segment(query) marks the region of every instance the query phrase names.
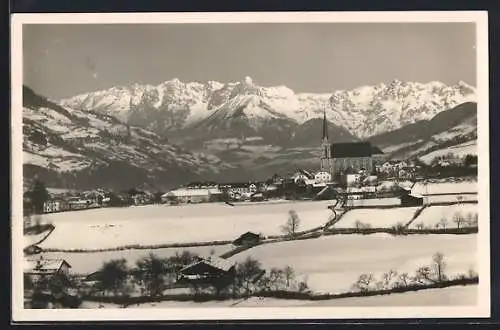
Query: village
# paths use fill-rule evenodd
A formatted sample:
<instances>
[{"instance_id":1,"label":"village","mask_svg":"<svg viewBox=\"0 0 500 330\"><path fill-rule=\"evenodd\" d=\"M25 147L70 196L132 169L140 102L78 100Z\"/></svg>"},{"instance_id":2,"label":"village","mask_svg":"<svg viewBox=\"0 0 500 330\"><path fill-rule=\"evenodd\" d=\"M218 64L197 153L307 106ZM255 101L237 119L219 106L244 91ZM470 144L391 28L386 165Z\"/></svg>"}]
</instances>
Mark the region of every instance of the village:
<instances>
[{"instance_id":1,"label":"village","mask_svg":"<svg viewBox=\"0 0 500 330\"><path fill-rule=\"evenodd\" d=\"M388 234L394 236L406 236L402 249L411 259L420 238L429 235L435 239L442 234L454 234L457 242L445 243L445 252L454 256L466 249L478 228L477 207L477 157L468 155L452 163L449 156L427 165L416 158L405 160L391 160L368 142L338 143L330 144L325 120L318 171L299 169L283 176L276 174L267 180L252 182L192 182L167 192L147 192L133 188L124 192L114 192L101 189L77 193L66 192L50 193L40 181L25 193L25 297L28 308L78 308L84 299L101 307L108 303L127 306L157 299L200 300L240 299L247 300L254 296L295 299L317 299L317 290L327 292L326 299L380 294L386 292L400 292L475 283L478 275L466 264L458 266L459 273L449 277L438 274L436 279L423 268L405 270L416 274L411 280L408 274L396 276L394 271L378 274L386 280L377 282L366 274L361 274L354 289L346 284L357 279L344 277L335 284L322 280L320 274L309 273L308 266L292 258L283 243L294 243L296 253L326 252L322 238L345 240L347 245L360 234L366 249L370 250L381 244L373 234ZM266 267L265 259L274 253L285 253L279 267ZM444 264L442 251L434 251L431 244L426 246L435 266ZM123 257L123 251L134 251L135 257ZM149 212L151 219L143 218L141 212ZM127 214L115 215L126 206ZM67 213L70 217L62 217L64 211L83 211ZM282 214L288 221L274 220ZM69 232L80 234L68 240ZM279 249L269 255L266 249Z\"/></svg>"},{"instance_id":2,"label":"village","mask_svg":"<svg viewBox=\"0 0 500 330\"><path fill-rule=\"evenodd\" d=\"M43 213L49 213L82 210L93 208L135 206L155 204L163 204L174 205L181 203L198 203L227 201L231 202L246 201L256 202L273 199L333 199L340 188L349 194L350 199L372 198L386 196L399 196L402 192L401 187L410 187L414 182L435 178L469 176L477 173L477 157L471 155L458 161L440 160L428 165L415 159L407 160L389 160L382 157L375 160L374 170L369 173L363 169L356 170L348 169L340 175L333 176L327 171L313 171L301 169L283 176L276 174L271 178L263 181L218 183L214 182L192 182L167 192L149 191L132 188L127 191L112 191L104 189L97 189L89 191L49 191L48 197L43 206ZM24 205L29 208L30 202L29 193L25 193ZM25 214L30 211L25 209Z\"/></svg>"}]
</instances>

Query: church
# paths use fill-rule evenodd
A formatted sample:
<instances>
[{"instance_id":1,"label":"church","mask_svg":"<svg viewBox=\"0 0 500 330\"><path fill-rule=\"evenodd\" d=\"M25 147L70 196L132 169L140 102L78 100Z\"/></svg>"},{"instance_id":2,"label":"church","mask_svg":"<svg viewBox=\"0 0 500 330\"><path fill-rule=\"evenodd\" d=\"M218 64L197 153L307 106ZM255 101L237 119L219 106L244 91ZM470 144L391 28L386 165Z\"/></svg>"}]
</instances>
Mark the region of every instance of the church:
<instances>
[{"instance_id":1,"label":"church","mask_svg":"<svg viewBox=\"0 0 500 330\"><path fill-rule=\"evenodd\" d=\"M330 144L328 136L328 123L324 112L322 143L321 146L322 150L320 162L321 162L321 170L329 173L333 176L340 174L356 173L362 170L373 173L375 169L374 164L374 158L378 157L384 153L376 146L372 146L370 142L365 141L361 142L336 143Z\"/></svg>"}]
</instances>

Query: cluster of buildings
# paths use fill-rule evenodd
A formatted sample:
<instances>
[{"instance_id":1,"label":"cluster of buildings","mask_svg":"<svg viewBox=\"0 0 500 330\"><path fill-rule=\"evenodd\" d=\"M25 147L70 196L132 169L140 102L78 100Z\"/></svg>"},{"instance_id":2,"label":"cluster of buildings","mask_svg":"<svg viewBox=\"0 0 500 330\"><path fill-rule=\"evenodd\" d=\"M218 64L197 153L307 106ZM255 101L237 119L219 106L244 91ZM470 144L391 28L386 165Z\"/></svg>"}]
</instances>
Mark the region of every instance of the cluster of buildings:
<instances>
[{"instance_id":1,"label":"cluster of buildings","mask_svg":"<svg viewBox=\"0 0 500 330\"><path fill-rule=\"evenodd\" d=\"M188 185L169 192L161 196L165 203L196 203L227 200L239 201L244 200L256 201L265 199L281 188L286 183L293 182L296 187L308 187L319 193L331 186L341 186L355 194L375 193L375 187L378 173L382 173L399 178L411 178L405 173L413 173L413 165L406 162L397 162L387 161L382 151L377 147L366 141L346 143L330 143L328 135L326 113L323 122L323 134L321 142L322 152L320 158L319 171L313 172L303 169L299 169L294 173L285 178L273 178L272 182L245 182L237 183Z\"/></svg>"},{"instance_id":2,"label":"cluster of buildings","mask_svg":"<svg viewBox=\"0 0 500 330\"><path fill-rule=\"evenodd\" d=\"M168 192L162 195L162 202L173 204L180 203L193 203L214 202L231 200L236 201L241 201L245 200L254 201L259 201L264 200L269 193L279 189L276 185L263 182L238 182L234 183L214 184L201 184L196 186L188 185Z\"/></svg>"},{"instance_id":3,"label":"cluster of buildings","mask_svg":"<svg viewBox=\"0 0 500 330\"><path fill-rule=\"evenodd\" d=\"M44 203L44 213L49 213L69 211L80 210L85 209L96 208L106 206L110 202L110 198L105 191L98 189L98 190L76 194L62 193L64 194L52 194L50 199Z\"/></svg>"}]
</instances>

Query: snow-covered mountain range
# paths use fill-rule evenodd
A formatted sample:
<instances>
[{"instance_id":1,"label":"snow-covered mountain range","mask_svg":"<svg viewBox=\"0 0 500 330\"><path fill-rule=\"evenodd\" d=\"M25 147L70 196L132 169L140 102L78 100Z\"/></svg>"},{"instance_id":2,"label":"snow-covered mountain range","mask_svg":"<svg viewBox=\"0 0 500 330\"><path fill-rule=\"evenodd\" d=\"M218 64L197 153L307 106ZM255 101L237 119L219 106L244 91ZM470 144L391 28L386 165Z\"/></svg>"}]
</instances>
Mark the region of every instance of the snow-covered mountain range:
<instances>
[{"instance_id":1,"label":"snow-covered mountain range","mask_svg":"<svg viewBox=\"0 0 500 330\"><path fill-rule=\"evenodd\" d=\"M240 130L242 121L252 134L267 130L266 126L274 127L286 125L297 128L312 119L321 118L325 110L328 120L354 137L362 139L394 130L421 120L428 120L440 112L454 107L465 102L476 102L476 89L461 81L453 85L447 85L437 81L425 83L393 81L372 86L364 86L349 90L339 90L321 94L309 93L297 93L285 86L261 87L248 76L240 82L222 83L214 81L204 82L183 82L178 79L169 80L156 86L135 84L130 86L123 86L84 94L59 101L62 105L79 110L89 110L113 116L132 125L137 125L168 136L187 136L182 132L202 133L204 141L218 127L228 130L232 127L234 121ZM294 129L288 133L293 137Z\"/></svg>"},{"instance_id":2,"label":"snow-covered mountain range","mask_svg":"<svg viewBox=\"0 0 500 330\"><path fill-rule=\"evenodd\" d=\"M98 187L129 188L135 186L157 187L157 189L204 178L213 178L220 175L229 175L234 167L222 161L214 155L190 152L170 143L156 134L139 127L125 125L114 117L98 113L78 110L60 106L35 93L31 89L23 87L23 155L24 173L26 177L39 176L52 187Z\"/></svg>"},{"instance_id":3,"label":"snow-covered mountain range","mask_svg":"<svg viewBox=\"0 0 500 330\"><path fill-rule=\"evenodd\" d=\"M330 94L296 93L285 86L261 87L247 77L240 82L223 84L218 82L182 82L176 78L156 86L137 84L84 94L60 101L52 101L36 94L28 88L24 88L23 130L24 134L24 173L28 176L39 175L53 187L87 187L104 186L126 188L133 186L168 187L194 180L239 180L267 178L275 173L284 174L299 167L311 169L317 168L324 111L329 121L329 135L331 142L369 140L393 158L421 156L475 140L477 136L476 90L462 81L450 86L439 82L421 83L395 81L348 90L335 91Z\"/></svg>"}]
</instances>

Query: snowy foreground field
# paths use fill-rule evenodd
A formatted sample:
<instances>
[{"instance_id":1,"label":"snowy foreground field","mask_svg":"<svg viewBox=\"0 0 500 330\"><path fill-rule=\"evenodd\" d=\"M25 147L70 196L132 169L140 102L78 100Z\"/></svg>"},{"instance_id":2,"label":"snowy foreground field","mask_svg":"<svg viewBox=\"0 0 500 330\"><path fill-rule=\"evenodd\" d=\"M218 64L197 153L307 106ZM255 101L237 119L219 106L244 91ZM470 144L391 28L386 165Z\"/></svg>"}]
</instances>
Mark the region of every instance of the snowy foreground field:
<instances>
[{"instance_id":1,"label":"snowy foreground field","mask_svg":"<svg viewBox=\"0 0 500 330\"><path fill-rule=\"evenodd\" d=\"M249 257L259 260L265 269L270 269L274 267L282 268L288 265L292 267L299 278L306 278L311 289L316 292L338 293L349 291L359 276L364 273L372 273L378 280L383 273L392 269L400 273L407 272L412 276L418 267L431 265L433 253L440 252L444 254L447 265L446 274L455 275L462 273L466 273L471 269L477 271L477 234L463 235L421 235L393 236L386 234L372 234L370 235L343 235L325 236L315 239L296 241L292 241L261 245L245 251L230 258L230 260L240 262Z\"/></svg>"},{"instance_id":2,"label":"snowy foreground field","mask_svg":"<svg viewBox=\"0 0 500 330\"><path fill-rule=\"evenodd\" d=\"M218 241L223 240L233 240L249 230L266 236L281 234L281 227L288 220L288 212L293 209L297 212L301 220L300 230L305 230L320 226L326 223L332 212L326 208L335 201L325 201L309 202L256 203L231 206L221 203L174 206L161 205L125 208L107 208L82 211L48 214L44 216L44 220L53 223L56 229L52 233L39 247L45 248L60 249L104 249L136 244L145 245Z\"/></svg>"},{"instance_id":3,"label":"snowy foreground field","mask_svg":"<svg viewBox=\"0 0 500 330\"><path fill-rule=\"evenodd\" d=\"M395 306L399 307L408 306L473 306L477 304L477 285L469 285L467 286L458 286L439 289L430 289L413 292L358 298L346 298L315 301L297 300L291 300L268 298L261 299L253 297L243 301L235 300L198 303L196 302L184 302L168 301L153 303L148 303L129 306L128 308L197 308L210 307L214 308L229 307L237 308L242 307L325 307L333 306L342 307L372 307ZM92 302L84 302L81 308L92 309L98 308L100 304L102 308L118 308L121 306L110 304L103 304Z\"/></svg>"},{"instance_id":4,"label":"snowy foreground field","mask_svg":"<svg viewBox=\"0 0 500 330\"><path fill-rule=\"evenodd\" d=\"M441 194L455 194L478 193L478 186L477 181L473 180L463 180L454 182L455 181L432 182L426 183L418 182L413 186L411 190L412 194L424 195Z\"/></svg>"}]
</instances>

